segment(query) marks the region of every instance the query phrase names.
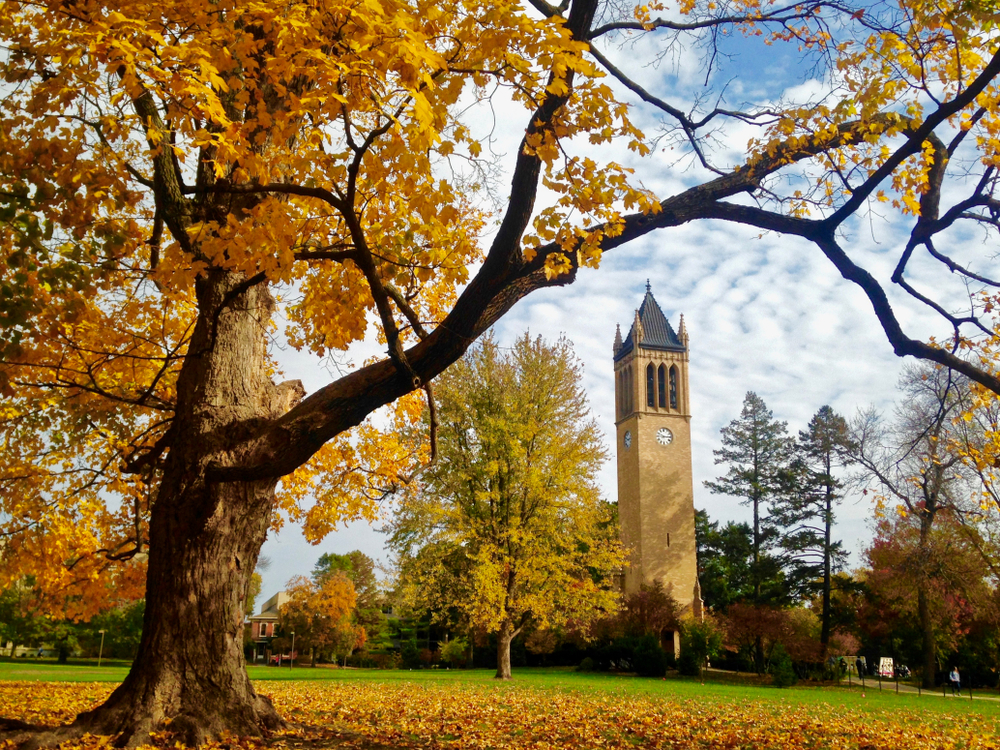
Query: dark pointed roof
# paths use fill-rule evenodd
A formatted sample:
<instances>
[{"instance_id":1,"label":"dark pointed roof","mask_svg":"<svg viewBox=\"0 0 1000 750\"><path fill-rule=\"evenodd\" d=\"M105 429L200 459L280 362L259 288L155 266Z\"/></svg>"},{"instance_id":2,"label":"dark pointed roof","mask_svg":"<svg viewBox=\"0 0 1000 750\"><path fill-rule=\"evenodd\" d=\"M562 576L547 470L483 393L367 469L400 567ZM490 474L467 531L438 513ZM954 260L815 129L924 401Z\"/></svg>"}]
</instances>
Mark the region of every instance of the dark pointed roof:
<instances>
[{"instance_id":1,"label":"dark pointed roof","mask_svg":"<svg viewBox=\"0 0 1000 750\"><path fill-rule=\"evenodd\" d=\"M684 346L666 318L651 292L650 286L647 281L647 291L638 312L638 316L643 330L643 336L639 344L641 348L665 350L684 351ZM613 359L617 362L635 347L635 326L634 321L627 337Z\"/></svg>"}]
</instances>

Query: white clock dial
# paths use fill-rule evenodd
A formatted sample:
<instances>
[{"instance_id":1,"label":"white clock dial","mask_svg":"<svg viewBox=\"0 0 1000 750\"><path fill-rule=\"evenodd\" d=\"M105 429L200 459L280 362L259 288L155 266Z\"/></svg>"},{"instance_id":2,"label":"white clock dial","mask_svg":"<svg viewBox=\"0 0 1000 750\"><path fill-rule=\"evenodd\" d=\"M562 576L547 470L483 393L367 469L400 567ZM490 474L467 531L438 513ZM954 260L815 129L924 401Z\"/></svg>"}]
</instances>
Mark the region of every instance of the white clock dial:
<instances>
[{"instance_id":1,"label":"white clock dial","mask_svg":"<svg viewBox=\"0 0 1000 750\"><path fill-rule=\"evenodd\" d=\"M625 431L623 439L624 447L627 449L631 447L632 441L632 435L630 431Z\"/></svg>"},{"instance_id":2,"label":"white clock dial","mask_svg":"<svg viewBox=\"0 0 1000 750\"><path fill-rule=\"evenodd\" d=\"M665 446L670 444L673 439L673 433L667 428L660 428L655 435L658 443Z\"/></svg>"}]
</instances>

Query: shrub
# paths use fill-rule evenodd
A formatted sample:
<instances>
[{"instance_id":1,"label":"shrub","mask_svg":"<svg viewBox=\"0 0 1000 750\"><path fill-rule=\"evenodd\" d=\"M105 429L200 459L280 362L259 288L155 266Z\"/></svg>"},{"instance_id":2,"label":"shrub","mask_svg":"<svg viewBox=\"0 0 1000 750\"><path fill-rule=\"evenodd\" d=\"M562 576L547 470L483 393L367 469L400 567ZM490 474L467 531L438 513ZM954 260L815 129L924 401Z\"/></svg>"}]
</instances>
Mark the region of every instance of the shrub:
<instances>
[{"instance_id":1,"label":"shrub","mask_svg":"<svg viewBox=\"0 0 1000 750\"><path fill-rule=\"evenodd\" d=\"M411 639L401 643L400 652L403 667L409 669L419 668L421 666L420 655L420 649L415 639Z\"/></svg>"},{"instance_id":2,"label":"shrub","mask_svg":"<svg viewBox=\"0 0 1000 750\"><path fill-rule=\"evenodd\" d=\"M596 667L594 660L590 657L585 657L581 662L576 671L583 672L591 672L595 671Z\"/></svg>"},{"instance_id":3,"label":"shrub","mask_svg":"<svg viewBox=\"0 0 1000 750\"><path fill-rule=\"evenodd\" d=\"M635 672L641 676L661 677L666 674L668 664L667 655L653 636L646 636L639 639L634 651L634 658L633 662Z\"/></svg>"},{"instance_id":4,"label":"shrub","mask_svg":"<svg viewBox=\"0 0 1000 750\"><path fill-rule=\"evenodd\" d=\"M722 629L711 615L706 615L702 618L685 618L681 626L681 651L677 666L682 674L690 676L697 675L707 659L712 659L720 653L722 646Z\"/></svg>"},{"instance_id":5,"label":"shrub","mask_svg":"<svg viewBox=\"0 0 1000 750\"><path fill-rule=\"evenodd\" d=\"M787 688L797 683L797 676L794 669L791 657L785 649L782 644L778 643L774 648L771 659L771 664L772 684L777 687L782 688Z\"/></svg>"},{"instance_id":6,"label":"shrub","mask_svg":"<svg viewBox=\"0 0 1000 750\"><path fill-rule=\"evenodd\" d=\"M677 667L680 674L687 676L698 676L703 662L699 656L690 649L687 648L682 644L681 652L677 660Z\"/></svg>"},{"instance_id":7,"label":"shrub","mask_svg":"<svg viewBox=\"0 0 1000 750\"><path fill-rule=\"evenodd\" d=\"M465 638L458 637L444 643L440 644L440 656L441 660L447 662L454 667L460 667L465 665L468 656L469 644Z\"/></svg>"},{"instance_id":8,"label":"shrub","mask_svg":"<svg viewBox=\"0 0 1000 750\"><path fill-rule=\"evenodd\" d=\"M659 645L657 638L648 635L639 637L627 636L617 638L609 644L599 649L596 654L596 663L598 668L604 671L613 670L634 672L643 676L664 676L669 662L668 656Z\"/></svg>"}]
</instances>

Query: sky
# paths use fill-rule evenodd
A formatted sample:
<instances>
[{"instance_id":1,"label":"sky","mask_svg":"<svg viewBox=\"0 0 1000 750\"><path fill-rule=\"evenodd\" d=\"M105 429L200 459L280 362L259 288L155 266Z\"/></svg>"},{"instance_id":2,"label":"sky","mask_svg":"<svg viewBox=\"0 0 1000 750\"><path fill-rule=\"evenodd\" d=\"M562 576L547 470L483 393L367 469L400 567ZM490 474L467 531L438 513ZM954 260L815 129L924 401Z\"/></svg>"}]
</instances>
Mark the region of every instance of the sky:
<instances>
[{"instance_id":1,"label":"sky","mask_svg":"<svg viewBox=\"0 0 1000 750\"><path fill-rule=\"evenodd\" d=\"M614 442L613 343L616 323L626 335L647 284L675 329L683 312L690 337L690 370L695 508L706 509L713 520L750 520L750 511L735 499L710 493L702 483L726 472L713 462L721 428L738 416L747 391L757 392L793 435L805 428L812 415L826 403L849 418L860 408L891 409L903 363L893 353L862 292L844 280L813 244L727 224L705 222L653 234L605 255L599 270L584 269L569 287L536 292L517 304L495 327L500 343L509 344L526 330L552 340L565 333L584 366L583 382L593 413L611 448ZM745 99L805 100L823 93L829 84L816 78L812 62L792 50L767 47L759 40L737 38L727 43L709 78L725 85L729 105ZM291 576L309 573L321 553L360 550L383 563L389 560L376 526L354 522L312 547L292 525L270 535L261 552L271 560L264 577L261 601L276 593ZM640 67L635 61L650 58L644 44L606 51L647 86L672 92L678 100L691 101L703 91L706 64L698 53L681 51L658 67ZM892 223L859 222L848 228L848 247L885 281L891 272L891 247L900 227ZM852 495L840 507L836 530L856 567L869 536L870 501ZM666 154L640 177L659 197L672 194L705 177L697 169ZM277 352L287 378L302 378L309 393L329 381L331 374L303 355L287 349ZM891 298L904 325L921 337L947 334L927 312L897 296ZM752 131L737 126L716 145L716 157L737 162ZM604 497L615 501L617 484L613 454L600 473ZM519 135L515 127L511 133L495 132L494 152L510 154ZM632 114L647 132L656 132L655 114L639 107ZM522 111L498 107L497 122L525 122ZM373 342L351 350L356 361L379 350ZM916 263L912 278L922 282L931 269ZM616 156L629 164L628 151Z\"/></svg>"}]
</instances>

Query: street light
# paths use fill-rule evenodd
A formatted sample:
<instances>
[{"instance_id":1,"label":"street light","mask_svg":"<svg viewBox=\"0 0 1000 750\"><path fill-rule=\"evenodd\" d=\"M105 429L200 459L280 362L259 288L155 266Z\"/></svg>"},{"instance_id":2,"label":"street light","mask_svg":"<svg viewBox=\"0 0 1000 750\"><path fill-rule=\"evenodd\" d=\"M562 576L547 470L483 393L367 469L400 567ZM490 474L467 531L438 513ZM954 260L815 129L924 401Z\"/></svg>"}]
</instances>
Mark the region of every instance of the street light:
<instances>
[{"instance_id":1,"label":"street light","mask_svg":"<svg viewBox=\"0 0 1000 750\"><path fill-rule=\"evenodd\" d=\"M102 629L98 631L101 635L101 642L100 646L99 655L98 667L100 667L102 659L103 651L103 646L105 634L106 630Z\"/></svg>"},{"instance_id":2,"label":"street light","mask_svg":"<svg viewBox=\"0 0 1000 750\"><path fill-rule=\"evenodd\" d=\"M295 650L294 642L295 640L295 632L291 631L292 643L290 656L289 663L289 668L292 669L294 660Z\"/></svg>"}]
</instances>

